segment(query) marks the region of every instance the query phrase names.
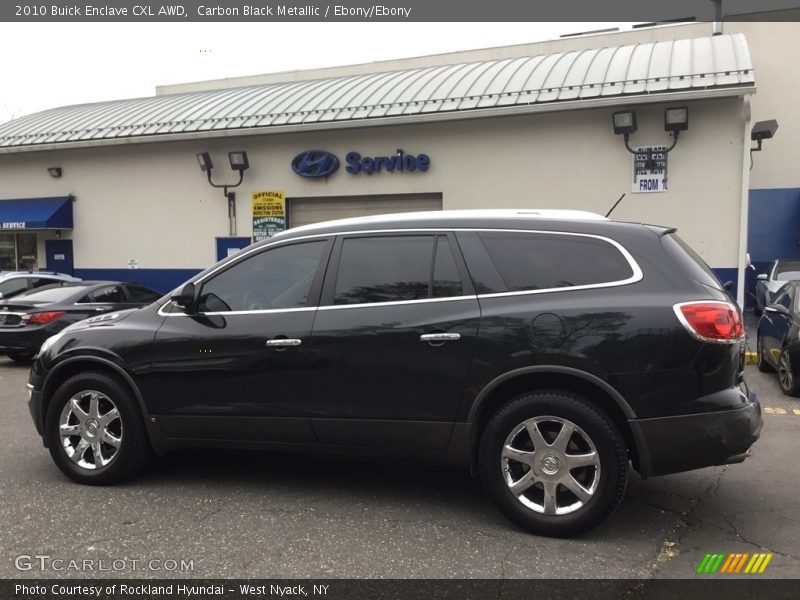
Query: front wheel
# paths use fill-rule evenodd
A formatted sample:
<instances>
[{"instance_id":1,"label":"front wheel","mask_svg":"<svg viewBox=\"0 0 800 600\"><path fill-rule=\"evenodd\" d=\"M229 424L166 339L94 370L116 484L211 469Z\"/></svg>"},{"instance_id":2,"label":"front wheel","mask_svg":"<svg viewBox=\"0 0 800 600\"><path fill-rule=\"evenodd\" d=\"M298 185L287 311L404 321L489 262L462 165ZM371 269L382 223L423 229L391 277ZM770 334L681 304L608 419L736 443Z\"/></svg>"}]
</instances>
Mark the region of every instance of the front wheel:
<instances>
[{"instance_id":1,"label":"front wheel","mask_svg":"<svg viewBox=\"0 0 800 600\"><path fill-rule=\"evenodd\" d=\"M794 396L800 395L800 386L798 386L798 379L793 371L791 360L789 353L789 348L785 347L781 352L778 361L778 379L780 388L785 395Z\"/></svg>"},{"instance_id":2,"label":"front wheel","mask_svg":"<svg viewBox=\"0 0 800 600\"><path fill-rule=\"evenodd\" d=\"M535 534L559 537L569 537L583 533L602 523L617 507L623 496L626 485L628 456L622 436L608 417L575 393L563 391L544 391L523 394L502 407L489 421L482 435L479 451L479 469L483 484L500 510L513 522Z\"/></svg>"},{"instance_id":3,"label":"front wheel","mask_svg":"<svg viewBox=\"0 0 800 600\"><path fill-rule=\"evenodd\" d=\"M76 482L92 485L106 485L132 477L144 468L149 457L150 448L140 411L130 391L113 378L99 372L86 372L70 378L57 389L49 406L45 425L48 447L54 461L61 471Z\"/></svg>"}]
</instances>

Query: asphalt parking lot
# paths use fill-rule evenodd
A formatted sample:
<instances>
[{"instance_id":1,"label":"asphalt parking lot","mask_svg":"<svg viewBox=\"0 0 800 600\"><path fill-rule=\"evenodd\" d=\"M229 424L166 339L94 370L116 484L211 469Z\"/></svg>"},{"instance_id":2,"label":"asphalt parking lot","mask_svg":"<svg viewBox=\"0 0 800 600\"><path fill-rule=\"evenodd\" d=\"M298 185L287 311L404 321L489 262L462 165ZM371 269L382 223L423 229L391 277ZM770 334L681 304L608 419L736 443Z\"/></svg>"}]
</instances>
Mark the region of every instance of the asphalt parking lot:
<instances>
[{"instance_id":1,"label":"asphalt parking lot","mask_svg":"<svg viewBox=\"0 0 800 600\"><path fill-rule=\"evenodd\" d=\"M483 494L479 482L464 472L426 465L382 464L248 452L195 451L158 458L142 478L116 487L84 487L69 482L56 468L35 433L26 405L27 370L0 356L0 437L0 550L0 577L109 577L410 578L555 578L578 577L621 578L691 578L707 552L767 552L775 554L762 577L800 578L800 482L797 458L800 454L800 401L782 396L773 377L748 366L747 378L766 408L764 434L745 463L642 481L632 473L625 501L611 519L588 535L570 541L541 538L521 532L504 519ZM53 568L52 559L104 561L108 571L96 572ZM19 556L47 555L49 570L41 572L35 558L21 565L32 564L31 570L18 571ZM170 570L177 565L183 559L186 571Z\"/></svg>"}]
</instances>

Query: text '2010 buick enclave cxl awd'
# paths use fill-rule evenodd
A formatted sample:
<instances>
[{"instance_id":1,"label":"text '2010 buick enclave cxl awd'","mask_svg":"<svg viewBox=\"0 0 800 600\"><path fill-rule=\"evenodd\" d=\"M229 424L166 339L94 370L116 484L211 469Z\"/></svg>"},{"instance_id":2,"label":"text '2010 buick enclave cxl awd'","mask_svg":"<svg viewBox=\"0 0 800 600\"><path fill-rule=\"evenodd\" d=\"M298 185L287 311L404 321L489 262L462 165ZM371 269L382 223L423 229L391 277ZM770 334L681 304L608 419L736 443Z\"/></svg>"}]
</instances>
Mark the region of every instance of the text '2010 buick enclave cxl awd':
<instances>
[{"instance_id":1,"label":"text '2010 buick enclave cxl awd'","mask_svg":"<svg viewBox=\"0 0 800 600\"><path fill-rule=\"evenodd\" d=\"M624 494L629 462L644 477L742 461L761 430L761 408L743 380L744 331L740 312L705 263L668 228L611 221L593 214L574 211L447 211L343 220L292 229L234 255L194 277L182 290L143 309L116 313L75 324L45 342L30 374L31 414L58 467L76 482L110 484L139 472L151 453L192 446L233 447L404 456L453 461L476 470L500 511L521 526L541 535L570 536L596 526L614 510Z\"/></svg>"}]
</instances>

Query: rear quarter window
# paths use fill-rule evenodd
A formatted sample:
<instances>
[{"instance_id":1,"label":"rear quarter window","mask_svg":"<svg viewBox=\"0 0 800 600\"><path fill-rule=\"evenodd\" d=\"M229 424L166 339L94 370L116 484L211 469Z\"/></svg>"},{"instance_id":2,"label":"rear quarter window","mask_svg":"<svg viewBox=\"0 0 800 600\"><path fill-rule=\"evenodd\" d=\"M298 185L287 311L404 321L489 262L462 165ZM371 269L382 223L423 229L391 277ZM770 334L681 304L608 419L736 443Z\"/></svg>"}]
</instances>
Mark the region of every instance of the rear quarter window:
<instances>
[{"instance_id":1,"label":"rear quarter window","mask_svg":"<svg viewBox=\"0 0 800 600\"><path fill-rule=\"evenodd\" d=\"M522 291L552 289L620 282L630 279L634 273L630 263L616 246L601 238L568 234L508 232L480 232L480 238L500 275L509 291Z\"/></svg>"},{"instance_id":2,"label":"rear quarter window","mask_svg":"<svg viewBox=\"0 0 800 600\"><path fill-rule=\"evenodd\" d=\"M686 271L693 281L720 289L724 289L718 278L714 272L697 252L696 252L683 240L676 234L672 233L662 237L662 244L667 251L672 255L682 269Z\"/></svg>"}]
</instances>

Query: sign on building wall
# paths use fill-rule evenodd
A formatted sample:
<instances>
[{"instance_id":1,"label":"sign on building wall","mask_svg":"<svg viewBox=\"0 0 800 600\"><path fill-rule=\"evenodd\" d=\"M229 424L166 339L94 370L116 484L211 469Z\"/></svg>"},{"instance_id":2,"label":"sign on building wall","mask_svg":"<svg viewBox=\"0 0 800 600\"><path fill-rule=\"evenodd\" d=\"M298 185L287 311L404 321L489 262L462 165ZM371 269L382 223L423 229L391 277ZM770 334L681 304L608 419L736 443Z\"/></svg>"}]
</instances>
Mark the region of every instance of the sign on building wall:
<instances>
[{"instance_id":1,"label":"sign on building wall","mask_svg":"<svg viewBox=\"0 0 800 600\"><path fill-rule=\"evenodd\" d=\"M667 191L667 159L666 146L640 146L634 147L633 162L633 174L632 193L638 193L663 192Z\"/></svg>"},{"instance_id":2,"label":"sign on building wall","mask_svg":"<svg viewBox=\"0 0 800 600\"><path fill-rule=\"evenodd\" d=\"M285 191L272 191L252 192L252 207L253 241L256 242L268 239L277 233L285 230L286 226L285 201Z\"/></svg>"}]
</instances>

